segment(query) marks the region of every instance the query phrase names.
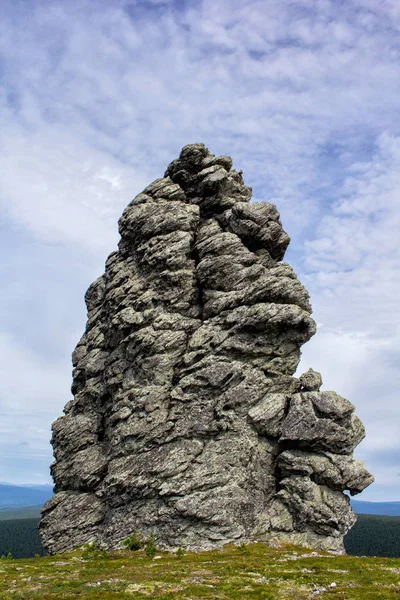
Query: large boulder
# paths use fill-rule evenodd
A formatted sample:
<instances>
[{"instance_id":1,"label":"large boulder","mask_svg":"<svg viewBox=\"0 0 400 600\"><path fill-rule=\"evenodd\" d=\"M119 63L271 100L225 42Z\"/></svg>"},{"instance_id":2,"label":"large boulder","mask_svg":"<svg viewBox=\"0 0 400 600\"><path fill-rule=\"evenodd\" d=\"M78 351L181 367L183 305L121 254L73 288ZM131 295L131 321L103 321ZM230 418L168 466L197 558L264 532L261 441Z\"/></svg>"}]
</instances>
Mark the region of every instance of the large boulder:
<instances>
[{"instance_id":1,"label":"large boulder","mask_svg":"<svg viewBox=\"0 0 400 600\"><path fill-rule=\"evenodd\" d=\"M282 228L277 207L266 202L250 202L252 192L227 156L213 156L203 144L191 144L169 165L163 178L157 179L130 202L119 221L120 247L107 258L105 273L90 286L85 296L88 313L86 330L73 353L73 396L53 426L54 463L51 468L56 495L44 506L40 526L43 543L50 553L62 552L94 540L107 549L117 547L135 528L143 537L154 531L158 547L205 550L231 542L279 539L319 548L343 551L343 537L355 521L345 490L353 494L361 491L374 480L361 463L352 459L353 450L366 434L349 401L332 392L320 391L322 377L311 369L298 378L293 377L300 359L300 347L316 333L308 293L287 263L281 262L290 240Z\"/></svg>"}]
</instances>

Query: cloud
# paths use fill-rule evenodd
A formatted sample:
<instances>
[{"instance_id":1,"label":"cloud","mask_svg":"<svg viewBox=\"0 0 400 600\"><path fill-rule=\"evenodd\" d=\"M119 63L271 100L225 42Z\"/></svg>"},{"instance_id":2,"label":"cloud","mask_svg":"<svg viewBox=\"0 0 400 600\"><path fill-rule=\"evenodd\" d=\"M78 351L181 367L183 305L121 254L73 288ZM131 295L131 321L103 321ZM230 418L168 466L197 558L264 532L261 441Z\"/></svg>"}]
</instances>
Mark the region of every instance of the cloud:
<instances>
[{"instance_id":1,"label":"cloud","mask_svg":"<svg viewBox=\"0 0 400 600\"><path fill-rule=\"evenodd\" d=\"M49 481L49 464L52 459L49 444L50 435L49 422L60 416L60 407L70 398L71 371L62 348L58 350L62 357L41 357L37 351L30 350L10 335L2 333L0 337L0 361L2 365L2 381L0 397L0 469L3 479L15 483L29 481L33 469L39 470L40 476L35 478L38 483Z\"/></svg>"},{"instance_id":2,"label":"cloud","mask_svg":"<svg viewBox=\"0 0 400 600\"><path fill-rule=\"evenodd\" d=\"M317 335L304 350L302 364L313 362L324 375L324 381L348 398L356 405L358 414L366 424L367 436L357 451L358 455L377 469L375 486L386 485L389 479L398 479L393 468L387 465L387 456L400 453L399 429L400 411L396 382L400 360L400 335L398 298L400 294L400 251L398 243L398 233L400 229L399 201L400 187L400 138L384 132L378 139L372 161L348 165L348 176L344 181L340 195L320 222L315 239L305 242L304 266L306 271L303 277L311 293L316 321L321 323Z\"/></svg>"},{"instance_id":3,"label":"cloud","mask_svg":"<svg viewBox=\"0 0 400 600\"><path fill-rule=\"evenodd\" d=\"M118 242L117 221L125 205L152 180L160 176L185 143L203 141L213 153L232 155L235 169L243 169L246 183L252 186L254 199L275 201L292 242L286 257L310 290L316 320L320 325L317 336L304 348L303 363L321 370L325 384L351 400L366 423L368 435L358 451L367 457L396 442L395 364L398 357L398 308L399 257L397 248L400 133L398 106L400 87L398 60L399 7L397 2L350 1L230 0L188 3L181 0L142 2L119 0L111 2L4 1L0 23L1 114L2 128L1 249L5 258L0 269L3 348L5 359L30 374L35 395L27 394L23 385L12 388L15 405L21 412L17 422L6 421L17 442L23 441L28 420L22 406L37 406L48 433L51 420L60 413L68 395L71 352L85 325L84 291L103 270L105 260ZM388 494L383 482L375 485Z\"/></svg>"},{"instance_id":4,"label":"cloud","mask_svg":"<svg viewBox=\"0 0 400 600\"><path fill-rule=\"evenodd\" d=\"M397 299L400 289L400 282L397 276L400 266L400 251L398 243L398 234L400 223L399 205L400 175L400 138L384 133L378 138L375 153L370 162L350 164L348 170L350 174L345 180L337 200L332 203L330 211L321 218L314 240L305 241L304 265L307 283L318 295L317 309L322 321L328 318L332 324L336 318L336 325L345 326L351 330L362 331L373 338L388 341L399 336Z\"/></svg>"},{"instance_id":5,"label":"cloud","mask_svg":"<svg viewBox=\"0 0 400 600\"><path fill-rule=\"evenodd\" d=\"M7 151L3 163L4 171L2 201L3 212L10 220L25 228L38 239L45 242L73 245L78 244L83 252L105 252L115 246L118 238L116 223L133 189L144 188L146 173L139 174L106 154L84 143L64 129L57 131L57 127L41 124L40 133L22 130L16 127L8 132Z\"/></svg>"}]
</instances>

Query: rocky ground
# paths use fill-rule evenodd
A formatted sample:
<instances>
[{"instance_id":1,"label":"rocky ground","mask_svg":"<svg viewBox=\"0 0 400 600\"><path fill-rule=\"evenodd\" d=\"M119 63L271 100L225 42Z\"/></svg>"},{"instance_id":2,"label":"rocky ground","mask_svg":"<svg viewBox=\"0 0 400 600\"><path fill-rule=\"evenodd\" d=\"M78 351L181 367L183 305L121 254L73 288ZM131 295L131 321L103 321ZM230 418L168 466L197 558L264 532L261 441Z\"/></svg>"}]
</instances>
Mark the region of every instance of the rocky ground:
<instances>
[{"instance_id":1,"label":"rocky ground","mask_svg":"<svg viewBox=\"0 0 400 600\"><path fill-rule=\"evenodd\" d=\"M0 600L64 599L123 600L154 598L166 600L235 599L304 600L314 598L344 600L390 600L400 598L400 559L343 556L286 545L273 548L259 543L246 546L226 545L224 549L200 553L185 553L181 556L171 553L157 551L154 557L147 557L144 551L84 552L80 551L43 558L0 561Z\"/></svg>"}]
</instances>

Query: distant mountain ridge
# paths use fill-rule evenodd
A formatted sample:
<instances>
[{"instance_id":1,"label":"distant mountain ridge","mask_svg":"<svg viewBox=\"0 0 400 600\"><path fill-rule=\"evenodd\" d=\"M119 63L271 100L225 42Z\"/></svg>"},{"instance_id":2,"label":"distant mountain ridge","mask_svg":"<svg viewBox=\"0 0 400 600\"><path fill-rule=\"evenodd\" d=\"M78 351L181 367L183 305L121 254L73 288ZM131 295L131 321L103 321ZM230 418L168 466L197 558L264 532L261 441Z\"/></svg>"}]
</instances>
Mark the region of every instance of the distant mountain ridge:
<instances>
[{"instance_id":1,"label":"distant mountain ridge","mask_svg":"<svg viewBox=\"0 0 400 600\"><path fill-rule=\"evenodd\" d=\"M6 510L43 505L53 494L53 486L49 485L39 485L29 484L20 486L6 483L0 483L0 510Z\"/></svg>"},{"instance_id":2,"label":"distant mountain ridge","mask_svg":"<svg viewBox=\"0 0 400 600\"><path fill-rule=\"evenodd\" d=\"M381 515L386 516L400 516L400 502L376 502L358 501L352 499L351 504L353 511L357 514Z\"/></svg>"}]
</instances>

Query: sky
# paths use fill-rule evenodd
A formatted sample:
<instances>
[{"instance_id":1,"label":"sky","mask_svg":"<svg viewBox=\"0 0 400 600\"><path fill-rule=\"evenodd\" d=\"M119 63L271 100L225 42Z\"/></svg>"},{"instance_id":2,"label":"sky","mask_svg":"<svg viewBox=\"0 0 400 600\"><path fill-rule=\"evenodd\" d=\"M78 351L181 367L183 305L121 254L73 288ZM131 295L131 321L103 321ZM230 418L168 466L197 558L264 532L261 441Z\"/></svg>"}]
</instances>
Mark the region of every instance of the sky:
<instances>
[{"instance_id":1,"label":"sky","mask_svg":"<svg viewBox=\"0 0 400 600\"><path fill-rule=\"evenodd\" d=\"M253 200L276 203L291 243L285 257L309 291L318 333L304 346L297 375L311 367L321 372L325 390L333 390L353 402L368 435L355 452L377 479L358 499L370 501L400 501L400 404L398 397L400 350L399 300L400 294L400 3L396 0L165 0L2 0L0 7L0 253L0 362L0 482L50 484L49 467L52 461L51 425L71 398L71 354L86 326L84 294L90 283L103 273L105 260L118 244L117 221L126 205L153 180L160 177L185 144L203 142L213 154L230 154L235 169L242 170L245 183L253 188Z\"/></svg>"}]
</instances>

